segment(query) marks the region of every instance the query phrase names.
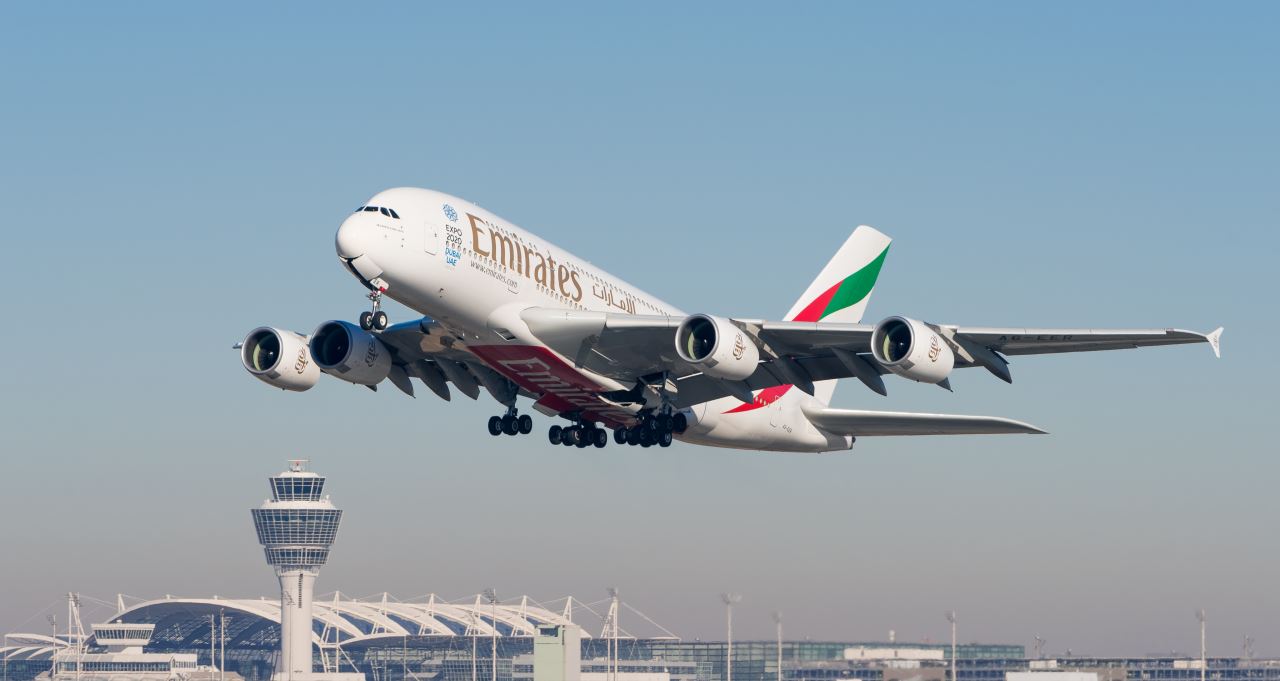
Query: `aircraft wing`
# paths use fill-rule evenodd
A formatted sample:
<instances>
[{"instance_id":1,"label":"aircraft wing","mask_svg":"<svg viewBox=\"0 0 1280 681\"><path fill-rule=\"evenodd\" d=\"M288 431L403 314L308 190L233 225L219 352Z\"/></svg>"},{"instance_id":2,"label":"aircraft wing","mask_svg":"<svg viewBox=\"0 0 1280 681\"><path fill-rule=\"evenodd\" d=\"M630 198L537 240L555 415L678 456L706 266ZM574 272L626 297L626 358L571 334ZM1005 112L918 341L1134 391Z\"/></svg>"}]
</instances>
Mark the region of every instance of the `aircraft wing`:
<instances>
[{"instance_id":1,"label":"aircraft wing","mask_svg":"<svg viewBox=\"0 0 1280 681\"><path fill-rule=\"evenodd\" d=\"M448 385L452 383L459 391L473 400L478 398L481 386L500 402L507 405L520 392L518 386L480 362L469 352L463 349L439 323L429 318L419 320L394 325L379 333L379 339L390 349L393 356L392 370L388 377L396 387L410 396L414 395L413 386L408 377L418 378L442 399L448 400L452 397Z\"/></svg>"},{"instance_id":2,"label":"aircraft wing","mask_svg":"<svg viewBox=\"0 0 1280 681\"><path fill-rule=\"evenodd\" d=\"M1044 434L1043 430L1029 424L1010 419L996 417L919 413L873 411L824 408L804 411L806 415L817 428L838 434L858 437L883 436L950 435L973 434Z\"/></svg>"},{"instance_id":3,"label":"aircraft wing","mask_svg":"<svg viewBox=\"0 0 1280 681\"><path fill-rule=\"evenodd\" d=\"M754 320L733 320L734 324L751 335L761 348L761 361L754 374L741 381L725 381L706 376L696 367L681 360L675 350L675 334L683 318L658 315L640 315L556 309L530 308L521 315L537 338L581 367L627 384L659 382L664 375L677 382L676 406L689 406L732 394L748 402L753 391L791 383L810 393L814 381L855 377L879 394L886 394L882 377L888 371L872 358L870 344L875 325ZM1005 356L1106 350L1205 342L1219 355L1221 328L1207 334L1175 329L1133 329L1129 330L972 327L929 324L954 348L957 368L981 366L1003 380L1012 382Z\"/></svg>"}]
</instances>

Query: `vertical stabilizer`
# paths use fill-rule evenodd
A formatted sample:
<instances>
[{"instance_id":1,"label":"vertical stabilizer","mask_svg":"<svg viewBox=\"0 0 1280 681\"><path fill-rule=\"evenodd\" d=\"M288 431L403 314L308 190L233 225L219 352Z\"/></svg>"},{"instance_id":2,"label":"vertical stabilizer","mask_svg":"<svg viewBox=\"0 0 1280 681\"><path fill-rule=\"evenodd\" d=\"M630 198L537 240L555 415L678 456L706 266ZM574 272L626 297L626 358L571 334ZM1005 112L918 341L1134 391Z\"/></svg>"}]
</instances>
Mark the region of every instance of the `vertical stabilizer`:
<instances>
[{"instance_id":1,"label":"vertical stabilizer","mask_svg":"<svg viewBox=\"0 0 1280 681\"><path fill-rule=\"evenodd\" d=\"M890 246L891 238L872 228L864 225L856 228L784 318L791 321L856 323L861 321ZM816 382L814 396L825 403L829 402L836 384L835 380Z\"/></svg>"}]
</instances>

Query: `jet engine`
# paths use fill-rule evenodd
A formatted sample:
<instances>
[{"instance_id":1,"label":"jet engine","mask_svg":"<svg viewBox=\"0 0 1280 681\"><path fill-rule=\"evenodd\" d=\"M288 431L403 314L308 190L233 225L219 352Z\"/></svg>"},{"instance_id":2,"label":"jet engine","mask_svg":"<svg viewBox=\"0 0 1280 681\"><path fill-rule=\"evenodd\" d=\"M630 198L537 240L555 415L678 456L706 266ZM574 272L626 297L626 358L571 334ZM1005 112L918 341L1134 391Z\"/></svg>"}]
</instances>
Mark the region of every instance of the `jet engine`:
<instances>
[{"instance_id":1,"label":"jet engine","mask_svg":"<svg viewBox=\"0 0 1280 681\"><path fill-rule=\"evenodd\" d=\"M241 358L243 366L255 377L274 387L297 392L306 391L315 385L319 379L320 371L309 355L307 339L296 333L268 327L259 327L248 333L241 346Z\"/></svg>"},{"instance_id":2,"label":"jet engine","mask_svg":"<svg viewBox=\"0 0 1280 681\"><path fill-rule=\"evenodd\" d=\"M322 371L350 383L371 386L376 385L388 377L392 362L390 351L375 335L348 322L336 320L323 323L312 333L310 346L312 358Z\"/></svg>"},{"instance_id":3,"label":"jet engine","mask_svg":"<svg viewBox=\"0 0 1280 681\"><path fill-rule=\"evenodd\" d=\"M676 335L676 350L681 359L695 366L708 376L729 380L743 380L756 370L759 359L759 351L753 340L743 331L726 318L697 314L687 317L678 327Z\"/></svg>"},{"instance_id":4,"label":"jet engine","mask_svg":"<svg viewBox=\"0 0 1280 681\"><path fill-rule=\"evenodd\" d=\"M874 358L890 372L908 379L925 383L938 383L946 379L954 367L955 358L952 350L946 341L933 329L921 321L903 317L888 317L876 326L872 335L871 348Z\"/></svg>"}]
</instances>

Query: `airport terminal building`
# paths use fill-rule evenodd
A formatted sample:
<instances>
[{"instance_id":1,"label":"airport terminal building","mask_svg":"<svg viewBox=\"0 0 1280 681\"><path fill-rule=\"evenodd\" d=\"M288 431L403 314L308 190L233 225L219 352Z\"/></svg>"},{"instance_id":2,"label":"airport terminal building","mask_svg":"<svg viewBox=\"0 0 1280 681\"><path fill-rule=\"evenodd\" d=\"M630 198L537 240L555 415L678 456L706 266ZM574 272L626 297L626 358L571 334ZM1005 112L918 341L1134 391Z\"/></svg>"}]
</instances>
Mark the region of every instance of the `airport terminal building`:
<instances>
[{"instance_id":1,"label":"airport terminal building","mask_svg":"<svg viewBox=\"0 0 1280 681\"><path fill-rule=\"evenodd\" d=\"M549 610L523 599L515 603L490 603L479 598L462 604L429 599L420 603L319 599L315 602L312 638L315 668L337 672L360 672L370 681L536 681L532 660L535 637L548 626L574 626L569 614ZM195 656L201 666L223 668L250 681L268 681L277 665L280 648L280 601L264 599L168 598L140 603L115 614L112 623L155 625L145 652ZM775 641L734 641L732 679L738 681L950 681L950 645L894 642L783 641L780 675ZM581 681L726 681L727 646L725 642L680 640L674 637L600 637L581 632ZM1028 660L1023 645L964 644L957 647L957 681L1033 681L1015 676L1033 670L1049 675L1044 681L1080 681L1066 672L1085 673L1089 681L1200 681L1199 660L1169 657ZM6 636L2 654L5 681L33 681L52 666L54 656L68 641L45 635L17 634ZM1280 681L1280 660L1209 659L1204 677L1209 681ZM611 668L608 659L616 640L617 660ZM100 649L91 636L86 650Z\"/></svg>"},{"instance_id":2,"label":"airport terminal building","mask_svg":"<svg viewBox=\"0 0 1280 681\"><path fill-rule=\"evenodd\" d=\"M548 625L572 626L571 613L550 611L525 599L515 603L489 603L478 597L470 602L452 603L431 598L419 603L320 598L314 602L312 637L315 668L337 672L361 672L371 681L533 681L531 655L539 628ZM195 655L201 665L223 667L249 681L270 681L281 648L280 601L271 599L166 598L139 603L110 617L113 622L155 625L146 652ZM601 670L616 640L616 681L703 681L725 681L727 646L725 642L687 641L671 636L644 638L622 633L615 640L585 633L581 634L581 667L586 679ZM880 644L849 642L784 641L782 645L783 678L792 680L851 678L884 681L893 677L870 675L871 665L845 659L849 650L895 647L900 651L929 651L940 661L949 656L950 646L919 644ZM68 643L48 636L24 635L7 636L3 654L6 681L30 681L50 667L55 652ZM733 644L733 681L777 681L777 643L770 641L740 641ZM968 644L958 647L960 660L1022 659L1023 646ZM89 637L88 650L97 649L97 642Z\"/></svg>"}]
</instances>

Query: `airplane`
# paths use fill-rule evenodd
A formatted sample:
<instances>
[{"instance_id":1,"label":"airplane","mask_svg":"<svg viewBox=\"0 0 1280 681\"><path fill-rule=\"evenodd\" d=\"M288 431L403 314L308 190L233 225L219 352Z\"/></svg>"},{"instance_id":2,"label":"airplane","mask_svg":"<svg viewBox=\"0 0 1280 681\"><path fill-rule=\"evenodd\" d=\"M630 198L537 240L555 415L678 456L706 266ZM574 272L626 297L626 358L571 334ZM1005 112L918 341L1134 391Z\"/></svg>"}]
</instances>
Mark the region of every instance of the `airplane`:
<instances>
[{"instance_id":1,"label":"airplane","mask_svg":"<svg viewBox=\"0 0 1280 681\"><path fill-rule=\"evenodd\" d=\"M451 399L450 385L473 400L485 389L506 411L487 420L490 435L527 435L534 429L531 415L518 412L517 398L527 397L539 413L568 421L551 425L546 434L552 445L606 447L611 429L616 444L668 447L675 441L735 449L789 452L825 452L851 449L857 438L882 436L1043 433L1038 427L1008 418L832 408L829 404L838 379L855 378L873 392L886 396L886 374L951 389L949 377L954 369L980 367L1011 384L1008 357L1206 342L1219 357L1222 327L1206 334L1176 329L1090 329L996 328L932 323L894 314L873 325L860 323L889 250L891 238L868 226L857 227L782 319L740 319L705 313L686 313L475 204L439 191L398 187L377 193L343 220L334 238L339 261L368 291L370 306L355 322L327 320L308 335L267 326L254 329L237 345L244 368L264 383L289 391L308 391L324 374L375 390L385 381L412 397L415 379L444 400ZM393 326L381 305L386 296L425 316Z\"/></svg>"}]
</instances>

